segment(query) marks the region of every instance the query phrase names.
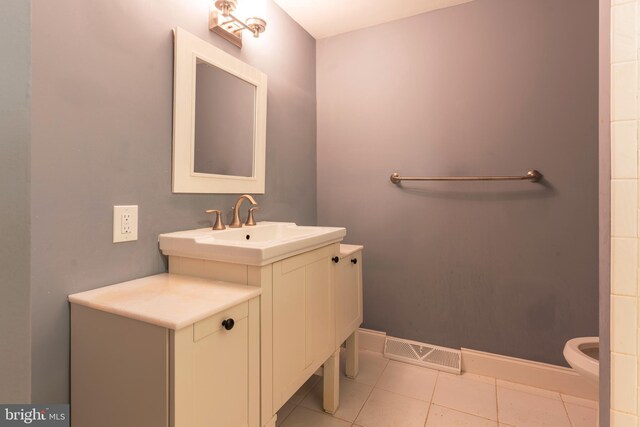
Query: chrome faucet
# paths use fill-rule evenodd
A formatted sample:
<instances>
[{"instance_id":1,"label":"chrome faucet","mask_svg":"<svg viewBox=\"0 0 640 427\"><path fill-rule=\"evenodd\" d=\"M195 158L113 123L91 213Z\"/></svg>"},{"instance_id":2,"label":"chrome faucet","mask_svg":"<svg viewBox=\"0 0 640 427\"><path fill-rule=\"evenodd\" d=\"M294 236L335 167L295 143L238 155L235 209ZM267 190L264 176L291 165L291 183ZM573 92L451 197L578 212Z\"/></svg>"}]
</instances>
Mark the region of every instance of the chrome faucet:
<instances>
[{"instance_id":1,"label":"chrome faucet","mask_svg":"<svg viewBox=\"0 0 640 427\"><path fill-rule=\"evenodd\" d=\"M246 199L253 205L257 205L257 203L251 195L245 194L240 196L235 205L233 209L233 219L231 223L230 223L228 227L233 228L239 228L243 226L239 218L239 211L243 201ZM247 221L246 225L255 225L255 223L251 224Z\"/></svg>"}]
</instances>

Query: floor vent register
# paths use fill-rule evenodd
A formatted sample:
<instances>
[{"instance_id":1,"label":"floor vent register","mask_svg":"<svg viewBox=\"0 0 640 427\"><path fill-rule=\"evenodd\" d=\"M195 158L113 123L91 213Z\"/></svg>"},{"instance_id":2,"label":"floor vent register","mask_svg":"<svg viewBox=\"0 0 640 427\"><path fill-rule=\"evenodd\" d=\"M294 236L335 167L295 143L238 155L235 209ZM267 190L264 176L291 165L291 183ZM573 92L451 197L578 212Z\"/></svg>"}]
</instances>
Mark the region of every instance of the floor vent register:
<instances>
[{"instance_id":1,"label":"floor vent register","mask_svg":"<svg viewBox=\"0 0 640 427\"><path fill-rule=\"evenodd\" d=\"M461 351L423 343L391 337L387 337L385 341L384 356L389 359L400 361L443 371L459 374L461 373Z\"/></svg>"}]
</instances>

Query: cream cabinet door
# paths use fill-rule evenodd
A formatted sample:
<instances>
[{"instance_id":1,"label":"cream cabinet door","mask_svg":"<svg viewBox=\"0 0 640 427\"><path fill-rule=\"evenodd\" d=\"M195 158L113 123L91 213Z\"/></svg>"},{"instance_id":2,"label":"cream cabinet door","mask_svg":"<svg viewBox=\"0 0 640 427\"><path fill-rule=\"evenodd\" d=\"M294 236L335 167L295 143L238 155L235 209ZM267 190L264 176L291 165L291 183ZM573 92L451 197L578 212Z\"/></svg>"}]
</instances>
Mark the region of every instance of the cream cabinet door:
<instances>
[{"instance_id":1,"label":"cream cabinet door","mask_svg":"<svg viewBox=\"0 0 640 427\"><path fill-rule=\"evenodd\" d=\"M332 256L337 255L339 245L331 245L326 247L277 262L273 264L273 386L274 410L280 408L295 392L328 358L334 350L335 332L333 325L334 308L333 284L331 280Z\"/></svg>"},{"instance_id":2,"label":"cream cabinet door","mask_svg":"<svg viewBox=\"0 0 640 427\"><path fill-rule=\"evenodd\" d=\"M334 266L335 282L336 337L335 346L337 348L359 327L363 319L362 296L362 252L358 251L341 257L339 262Z\"/></svg>"},{"instance_id":3,"label":"cream cabinet door","mask_svg":"<svg viewBox=\"0 0 640 427\"><path fill-rule=\"evenodd\" d=\"M249 358L248 343L249 335L248 318L236 320L232 330L222 328L196 341L193 348L193 383L194 391L193 395L194 427L231 426L245 427L249 425ZM193 335L197 338L198 332L196 328Z\"/></svg>"}]
</instances>

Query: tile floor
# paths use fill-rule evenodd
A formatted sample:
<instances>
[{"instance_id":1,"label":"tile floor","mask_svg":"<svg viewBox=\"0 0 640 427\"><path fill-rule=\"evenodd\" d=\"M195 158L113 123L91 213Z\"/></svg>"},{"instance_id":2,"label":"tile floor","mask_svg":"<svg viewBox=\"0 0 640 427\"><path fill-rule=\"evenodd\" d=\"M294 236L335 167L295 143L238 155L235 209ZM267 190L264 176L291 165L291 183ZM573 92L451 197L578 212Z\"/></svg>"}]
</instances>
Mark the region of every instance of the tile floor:
<instances>
[{"instance_id":1,"label":"tile floor","mask_svg":"<svg viewBox=\"0 0 640 427\"><path fill-rule=\"evenodd\" d=\"M340 381L340 406L336 414L332 416L322 412L322 382L320 376L313 376L278 412L277 426L286 427L462 427L468 426L507 427L549 426L554 427L596 427L597 402L485 377L470 374L456 375L384 359L381 354L367 351L360 351L360 373L354 381L342 375ZM344 370L344 358L340 364Z\"/></svg>"}]
</instances>

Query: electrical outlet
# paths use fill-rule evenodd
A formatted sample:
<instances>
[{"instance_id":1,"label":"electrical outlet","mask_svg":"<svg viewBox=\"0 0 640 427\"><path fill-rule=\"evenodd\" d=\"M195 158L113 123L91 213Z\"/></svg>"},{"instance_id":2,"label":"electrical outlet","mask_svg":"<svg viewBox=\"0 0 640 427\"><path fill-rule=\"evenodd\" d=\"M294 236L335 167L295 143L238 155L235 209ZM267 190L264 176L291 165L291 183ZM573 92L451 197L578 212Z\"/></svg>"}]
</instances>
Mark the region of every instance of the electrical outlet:
<instances>
[{"instance_id":1,"label":"electrical outlet","mask_svg":"<svg viewBox=\"0 0 640 427\"><path fill-rule=\"evenodd\" d=\"M115 243L120 242L133 241L137 240L138 228L138 205L130 205L128 206L114 206L113 221L113 242Z\"/></svg>"}]
</instances>

